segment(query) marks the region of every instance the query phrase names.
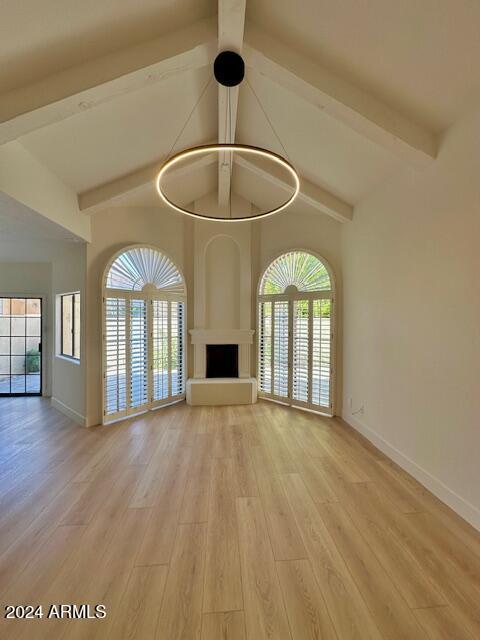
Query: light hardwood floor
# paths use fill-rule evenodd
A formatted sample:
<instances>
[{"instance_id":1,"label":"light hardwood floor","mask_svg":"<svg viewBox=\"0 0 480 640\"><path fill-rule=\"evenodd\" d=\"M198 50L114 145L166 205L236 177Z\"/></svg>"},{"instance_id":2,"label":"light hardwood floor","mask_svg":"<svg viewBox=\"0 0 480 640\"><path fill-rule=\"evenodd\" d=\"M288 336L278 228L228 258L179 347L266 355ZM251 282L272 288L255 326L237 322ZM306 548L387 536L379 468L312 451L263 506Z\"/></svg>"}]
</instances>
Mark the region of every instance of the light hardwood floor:
<instances>
[{"instance_id":1,"label":"light hardwood floor","mask_svg":"<svg viewBox=\"0 0 480 640\"><path fill-rule=\"evenodd\" d=\"M104 428L82 429L51 408L45 399L0 399L0 587L2 611L5 604L42 604L46 612L50 603L105 604L108 612L105 620L0 620L0 638L7 640L95 639L194 640L300 640L317 638L327 640L474 640L480 638L480 535L344 423L266 402L240 407L190 408L183 403Z\"/></svg>"}]
</instances>

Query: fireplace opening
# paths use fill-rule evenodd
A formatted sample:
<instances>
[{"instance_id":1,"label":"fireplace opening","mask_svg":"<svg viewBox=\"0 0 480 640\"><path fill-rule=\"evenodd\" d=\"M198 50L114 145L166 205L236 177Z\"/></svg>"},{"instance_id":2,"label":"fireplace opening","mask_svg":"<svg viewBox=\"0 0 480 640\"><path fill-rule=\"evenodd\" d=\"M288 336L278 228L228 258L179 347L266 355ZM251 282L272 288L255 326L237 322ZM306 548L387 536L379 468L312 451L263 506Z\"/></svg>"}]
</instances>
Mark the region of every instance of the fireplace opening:
<instances>
[{"instance_id":1,"label":"fireplace opening","mask_svg":"<svg viewBox=\"0 0 480 640\"><path fill-rule=\"evenodd\" d=\"M238 345L230 344L214 344L210 345L206 344L206 378L238 378Z\"/></svg>"}]
</instances>

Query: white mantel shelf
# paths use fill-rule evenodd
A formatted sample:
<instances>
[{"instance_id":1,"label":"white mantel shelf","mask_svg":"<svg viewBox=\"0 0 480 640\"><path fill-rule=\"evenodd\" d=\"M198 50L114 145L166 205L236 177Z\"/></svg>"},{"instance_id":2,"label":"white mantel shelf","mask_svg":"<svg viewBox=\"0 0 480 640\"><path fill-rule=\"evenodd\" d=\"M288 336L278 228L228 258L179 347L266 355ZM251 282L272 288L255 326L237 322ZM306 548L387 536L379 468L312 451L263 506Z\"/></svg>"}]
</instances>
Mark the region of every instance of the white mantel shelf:
<instances>
[{"instance_id":1,"label":"white mantel shelf","mask_svg":"<svg viewBox=\"0 0 480 640\"><path fill-rule=\"evenodd\" d=\"M191 342L195 345L218 344L252 344L253 340L254 330L219 329L193 329L189 331L191 338Z\"/></svg>"}]
</instances>

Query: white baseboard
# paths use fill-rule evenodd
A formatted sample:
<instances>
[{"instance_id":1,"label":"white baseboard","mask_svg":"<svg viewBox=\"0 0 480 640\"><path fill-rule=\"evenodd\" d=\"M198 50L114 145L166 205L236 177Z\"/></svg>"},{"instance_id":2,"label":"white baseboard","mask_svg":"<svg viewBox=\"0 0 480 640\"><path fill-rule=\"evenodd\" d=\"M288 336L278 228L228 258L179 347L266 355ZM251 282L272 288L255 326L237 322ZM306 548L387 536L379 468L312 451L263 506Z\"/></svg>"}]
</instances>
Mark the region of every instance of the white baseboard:
<instances>
[{"instance_id":1,"label":"white baseboard","mask_svg":"<svg viewBox=\"0 0 480 640\"><path fill-rule=\"evenodd\" d=\"M85 417L63 403L59 400L52 396L51 399L51 405L56 409L63 413L74 421L78 424L85 427L86 425L86 421Z\"/></svg>"},{"instance_id":2,"label":"white baseboard","mask_svg":"<svg viewBox=\"0 0 480 640\"><path fill-rule=\"evenodd\" d=\"M416 463L388 442L374 430L364 424L355 416L349 415L349 411L344 408L342 412L343 420L366 438L380 450L395 462L443 502L451 508L460 516L478 530L480 531L480 510L460 496L447 486L440 480Z\"/></svg>"}]
</instances>

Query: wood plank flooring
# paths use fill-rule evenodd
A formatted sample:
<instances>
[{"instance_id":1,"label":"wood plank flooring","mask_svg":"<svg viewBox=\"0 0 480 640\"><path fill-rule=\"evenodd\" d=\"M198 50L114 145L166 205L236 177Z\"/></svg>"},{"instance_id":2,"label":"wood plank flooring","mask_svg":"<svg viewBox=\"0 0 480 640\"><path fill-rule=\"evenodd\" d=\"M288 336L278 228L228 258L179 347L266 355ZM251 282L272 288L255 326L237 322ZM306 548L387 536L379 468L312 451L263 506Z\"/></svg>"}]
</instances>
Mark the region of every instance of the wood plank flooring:
<instances>
[{"instance_id":1,"label":"wood plank flooring","mask_svg":"<svg viewBox=\"0 0 480 640\"><path fill-rule=\"evenodd\" d=\"M0 405L0 637L4 640L366 640L474 640L480 638L480 534L344 423L264 401L252 406L195 408L180 404L110 426L84 430L50 407L48 400L33 398L1 398ZM6 604L48 606L61 603L106 605L107 617L93 620L53 619L7 620L3 618Z\"/></svg>"}]
</instances>

